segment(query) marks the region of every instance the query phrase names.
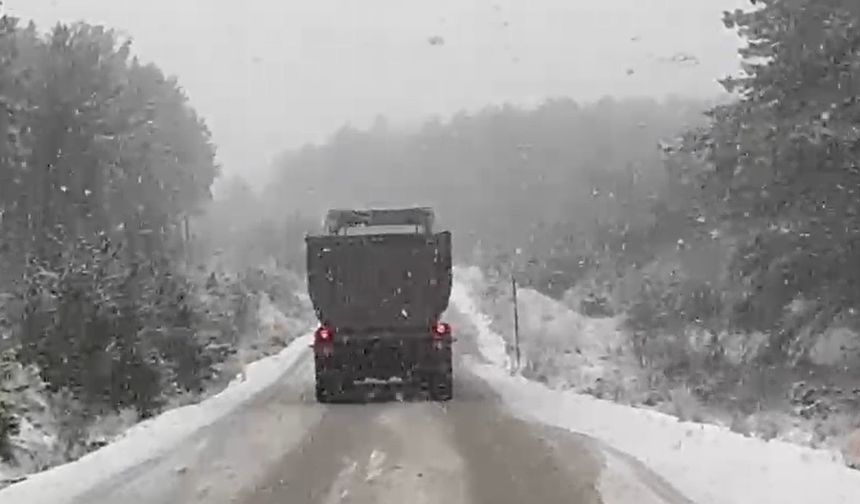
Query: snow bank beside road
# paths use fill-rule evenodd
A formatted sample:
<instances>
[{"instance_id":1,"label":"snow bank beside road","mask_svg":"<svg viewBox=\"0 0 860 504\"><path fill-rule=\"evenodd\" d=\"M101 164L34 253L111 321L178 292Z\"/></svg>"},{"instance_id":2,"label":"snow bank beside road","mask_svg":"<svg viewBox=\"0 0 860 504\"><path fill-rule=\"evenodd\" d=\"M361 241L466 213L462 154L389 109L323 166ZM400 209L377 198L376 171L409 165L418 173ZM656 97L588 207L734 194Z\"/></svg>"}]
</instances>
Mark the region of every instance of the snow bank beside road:
<instances>
[{"instance_id":1,"label":"snow bank beside road","mask_svg":"<svg viewBox=\"0 0 860 504\"><path fill-rule=\"evenodd\" d=\"M487 317L476 310L477 303L472 300L463 301L470 291L459 284L460 296L452 296L452 303L479 328L478 344L482 353L487 352L490 364L471 363L472 370L497 390L505 402L519 416L586 434L634 457L699 504L784 504L822 502L830 504L855 504L860 498L860 472L847 469L837 455L829 451L812 449L785 442L748 438L717 426L680 421L674 417L653 411L626 406L567 391L557 391L519 376L511 376L492 359L503 339L487 329Z\"/></svg>"},{"instance_id":2,"label":"snow bank beside road","mask_svg":"<svg viewBox=\"0 0 860 504\"><path fill-rule=\"evenodd\" d=\"M482 355L490 364L510 370L511 364L506 342L490 329L491 319L482 313L471 295L467 286L462 282L455 282L452 287L451 298L451 304L457 307L462 313L466 314L475 327L477 340ZM458 276L468 274L468 270L463 271L457 270Z\"/></svg>"},{"instance_id":3,"label":"snow bank beside road","mask_svg":"<svg viewBox=\"0 0 860 504\"><path fill-rule=\"evenodd\" d=\"M309 351L312 335L305 335L296 339L280 353L249 364L245 369L244 377L235 379L223 391L200 403L168 411L156 417L133 426L114 442L73 462L31 476L26 480L0 491L0 502L28 504L55 504L68 501L97 484L130 468L158 456L183 439L230 413L261 392L276 383L300 361Z\"/></svg>"},{"instance_id":4,"label":"snow bank beside road","mask_svg":"<svg viewBox=\"0 0 860 504\"><path fill-rule=\"evenodd\" d=\"M519 288L518 293L520 342L522 358L522 374L546 383L555 388L602 394L612 394L617 392L613 387L628 390L640 389L635 362L625 347L626 338L619 328L619 318L590 318L577 313L562 303L528 288ZM512 306L509 292L490 300L484 295L489 282L477 267L458 267L455 274L458 279L453 290L452 303L466 307L480 319L483 327L478 330L498 331L495 346L512 345L513 333ZM485 313L492 315L491 320Z\"/></svg>"},{"instance_id":5,"label":"snow bank beside road","mask_svg":"<svg viewBox=\"0 0 860 504\"><path fill-rule=\"evenodd\" d=\"M512 377L503 371L488 365L474 364L472 370L491 384L518 415L588 435L633 456L699 504L785 504L817 502L832 504L856 504L860 495L860 472L846 468L837 455L830 451L807 448L781 441L765 441L740 435L716 426L679 421L674 417L649 410L634 408L570 392L559 392L520 377Z\"/></svg>"}]
</instances>

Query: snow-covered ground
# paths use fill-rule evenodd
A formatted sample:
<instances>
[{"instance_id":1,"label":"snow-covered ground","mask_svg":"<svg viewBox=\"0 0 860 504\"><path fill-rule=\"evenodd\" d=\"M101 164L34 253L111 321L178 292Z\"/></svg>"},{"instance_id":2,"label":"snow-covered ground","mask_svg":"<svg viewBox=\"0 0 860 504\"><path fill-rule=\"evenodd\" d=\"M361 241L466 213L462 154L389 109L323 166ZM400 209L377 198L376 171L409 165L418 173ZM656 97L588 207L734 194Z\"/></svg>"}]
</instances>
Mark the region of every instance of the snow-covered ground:
<instances>
[{"instance_id":1,"label":"snow-covered ground","mask_svg":"<svg viewBox=\"0 0 860 504\"><path fill-rule=\"evenodd\" d=\"M312 335L306 334L292 341L290 345L278 354L247 364L243 375L236 378L223 391L200 403L171 410L134 426L110 444L75 461L31 476L27 479L0 491L0 503L51 504L65 501L126 470L158 456L186 437L224 417L267 388L273 385L308 353Z\"/></svg>"},{"instance_id":2,"label":"snow-covered ground","mask_svg":"<svg viewBox=\"0 0 860 504\"><path fill-rule=\"evenodd\" d=\"M705 332L690 328L682 334L665 333L659 338L650 338L648 354L664 361L649 361L644 367L635 351L634 342L623 323L624 315L601 318L587 317L571 307L577 303L567 295L561 302L527 287L519 290L519 326L523 376L546 384L554 389L569 390L638 407L648 407L680 418L730 427L736 432L765 439L773 438L810 447L850 453L860 461L860 448L849 449L851 436L859 436L856 411L849 394L840 396L840 390L853 390L857 378L835 375L825 380L786 369L779 372L787 385L783 391L760 389L761 376L751 376L744 385L734 384L734 394L728 394L715 377L706 387L722 390L715 400L707 401L678 380L667 379L660 366L685 361L691 363L704 362L709 352L710 336ZM481 314L483 324L500 335L510 347L513 337L512 305L509 292L498 292L498 279L493 280L474 267L458 268L457 277L461 284L454 292L461 298L468 290L470 302ZM750 366L755 353L766 339L764 334L722 333L719 338L727 360L741 368ZM769 407L748 411L755 394L768 399ZM833 340L823 337L832 346L844 340L844 335ZM802 414L803 408L814 411L811 416ZM802 401L798 400L806 391L812 394Z\"/></svg>"},{"instance_id":3,"label":"snow-covered ground","mask_svg":"<svg viewBox=\"0 0 860 504\"><path fill-rule=\"evenodd\" d=\"M478 327L478 344L487 363L472 361L470 368L494 387L514 412L522 417L582 433L604 442L610 447L635 457L698 504L795 503L823 502L835 504L860 502L860 471L848 470L839 455L831 451L811 449L782 441L748 438L719 426L680 421L675 417L654 411L626 406L569 391L556 390L510 373L504 340L491 329L487 317L479 311L468 287L458 282L451 302ZM619 460L610 452L607 460Z\"/></svg>"},{"instance_id":4,"label":"snow-covered ground","mask_svg":"<svg viewBox=\"0 0 860 504\"><path fill-rule=\"evenodd\" d=\"M37 368L23 366L13 360L0 363L6 373L0 398L15 406L14 413L20 423L20 431L10 438L15 464L0 463L0 489L43 468L64 464L69 456L63 446L61 429L70 429L62 423L62 410L66 405L56 399L49 401ZM277 353L297 336L308 332L314 321L309 301L299 296L284 300L282 296L278 307L265 292L252 297L257 308L254 323L235 343L235 354L215 366L216 375L224 377L212 385L211 394L223 389L230 379L240 376L247 364ZM91 446L107 444L118 438L140 421L136 412L130 408L100 417L84 427L85 431L81 437ZM223 312L216 295L204 290L199 301L205 306L211 307L215 316ZM173 396L165 407L167 411L207 397ZM81 445L78 450L85 451L85 447ZM69 398L73 408L76 403Z\"/></svg>"},{"instance_id":5,"label":"snow-covered ground","mask_svg":"<svg viewBox=\"0 0 860 504\"><path fill-rule=\"evenodd\" d=\"M639 373L633 356L625 346L626 337L619 328L619 318L590 318L575 312L562 303L526 287L518 290L521 367L525 376L540 379L554 388L575 390L579 392L594 392L607 388L612 384L618 384L628 391L641 390ZM482 295L489 283L480 270L474 267L458 267L456 273L458 280L452 292L452 303L467 303L475 313L481 312L481 330L495 330L507 344L509 356L513 338L512 306L508 292L491 299ZM603 393L613 393L610 389Z\"/></svg>"}]
</instances>

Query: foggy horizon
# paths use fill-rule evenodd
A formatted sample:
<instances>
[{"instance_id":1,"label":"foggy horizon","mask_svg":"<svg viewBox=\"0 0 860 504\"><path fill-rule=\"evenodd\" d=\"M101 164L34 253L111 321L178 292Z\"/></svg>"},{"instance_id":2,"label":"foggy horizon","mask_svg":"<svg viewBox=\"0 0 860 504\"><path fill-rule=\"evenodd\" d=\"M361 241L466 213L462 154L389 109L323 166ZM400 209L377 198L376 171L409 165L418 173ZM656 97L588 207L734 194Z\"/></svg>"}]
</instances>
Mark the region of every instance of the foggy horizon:
<instances>
[{"instance_id":1,"label":"foggy horizon","mask_svg":"<svg viewBox=\"0 0 860 504\"><path fill-rule=\"evenodd\" d=\"M115 1L83 0L70 3L53 0L7 1L7 13L36 22L42 32L58 22L84 21L104 25L133 37L133 53L175 75L212 131L225 179L239 173L257 188L268 179L270 167L280 152L323 140L346 124L364 128L381 115L393 125L416 125L433 116L446 117L458 112L506 103L529 106L556 96L588 102L607 95L618 97L676 95L701 98L717 97L722 91L716 79L738 70L738 37L720 23L721 12L747 3L737 0L717 2L673 0L654 7L627 0L612 6L583 2L574 7L561 0L544 0L524 6L515 2L482 0L468 5L452 0L429 3L384 1L360 7L334 0L307 3L248 0L239 11L223 0L172 2L160 0L117 8ZM682 60L690 54L698 61L670 61L673 57Z\"/></svg>"}]
</instances>

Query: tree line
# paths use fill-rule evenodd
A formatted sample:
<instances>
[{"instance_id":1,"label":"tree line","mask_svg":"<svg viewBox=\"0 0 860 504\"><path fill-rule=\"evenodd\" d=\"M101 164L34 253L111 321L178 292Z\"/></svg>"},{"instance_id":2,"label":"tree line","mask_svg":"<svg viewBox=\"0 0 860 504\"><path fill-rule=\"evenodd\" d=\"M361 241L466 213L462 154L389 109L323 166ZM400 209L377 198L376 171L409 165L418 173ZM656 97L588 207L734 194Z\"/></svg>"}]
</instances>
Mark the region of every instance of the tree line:
<instances>
[{"instance_id":1,"label":"tree line","mask_svg":"<svg viewBox=\"0 0 860 504\"><path fill-rule=\"evenodd\" d=\"M489 107L473 113L461 112L448 120L431 120L415 132L391 128L382 119L367 131L345 126L322 145L312 145L284 154L277 165L277 181L269 189L272 195L287 195L305 213L321 216L327 207L428 204L435 208L440 226L451 228L456 233L458 253L464 258L478 246L500 252L511 252L517 248L548 249L540 243L559 233L550 227L570 224L567 234L576 239L605 224L604 220L627 218L646 206L666 181L658 141L673 136L686 125L702 124L704 103L675 97L662 102L648 98L619 100L608 97L596 103L582 104L568 98L551 99L531 111L508 105Z\"/></svg>"},{"instance_id":2,"label":"tree line","mask_svg":"<svg viewBox=\"0 0 860 504\"><path fill-rule=\"evenodd\" d=\"M693 155L702 160L694 165L694 181L705 188L699 198L710 215L739 238L732 269L746 288L737 308L739 320L756 329L779 329L771 345L775 356L806 350L800 330L812 324L819 330L835 318L850 316L860 300L860 272L855 266L860 236L858 225L858 198L860 139L856 125L860 71L860 6L847 0L826 0L822 2L764 0L756 10L725 13L724 24L736 30L748 42L742 50L744 74L722 81L727 90L739 94L740 100L709 110L710 125L689 134L681 145L681 155ZM794 300L806 301L806 307L791 323L784 323L784 308Z\"/></svg>"},{"instance_id":3,"label":"tree line","mask_svg":"<svg viewBox=\"0 0 860 504\"><path fill-rule=\"evenodd\" d=\"M210 134L175 78L166 76L156 65L139 61L131 52L131 43L113 31L83 23L57 25L47 33L7 16L0 18L0 294L0 342L4 378L22 369L36 368L51 397L68 397L81 421L127 407L144 417L155 413L174 395L197 392L213 377L213 364L224 358L222 349L204 329L234 322L203 313L187 259L187 223L211 200L210 187L219 171ZM14 432L21 405L7 398L15 391L4 390L0 398L0 439ZM227 338L227 327L214 340Z\"/></svg>"}]
</instances>

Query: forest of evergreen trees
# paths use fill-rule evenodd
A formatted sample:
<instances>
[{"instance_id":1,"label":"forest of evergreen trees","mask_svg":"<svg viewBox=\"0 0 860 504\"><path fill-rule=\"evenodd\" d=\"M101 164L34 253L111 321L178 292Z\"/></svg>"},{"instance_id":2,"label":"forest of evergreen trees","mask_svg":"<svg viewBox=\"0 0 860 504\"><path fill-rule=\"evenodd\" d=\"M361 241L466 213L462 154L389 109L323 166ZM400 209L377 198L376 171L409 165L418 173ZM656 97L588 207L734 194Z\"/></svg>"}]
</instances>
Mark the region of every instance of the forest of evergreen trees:
<instances>
[{"instance_id":1,"label":"forest of evergreen trees","mask_svg":"<svg viewBox=\"0 0 860 504\"><path fill-rule=\"evenodd\" d=\"M78 427L104 413L131 408L142 418L158 412L174 395L199 393L213 376L213 365L225 356L208 329L223 328L214 338L232 338L236 318L206 313L194 294L187 254L187 221L202 211L211 198L210 187L219 171L209 133L175 79L165 76L155 65L142 63L132 56L130 44L107 29L84 24L58 25L47 34L9 17L1 18L0 31L0 271L0 457L10 455L4 439L16 431L19 417L29 405L15 401L34 380L44 385L53 405ZM80 441L70 429L69 456ZM236 293L235 308L241 312L244 294ZM27 383L17 382L31 370L37 374Z\"/></svg>"}]
</instances>

